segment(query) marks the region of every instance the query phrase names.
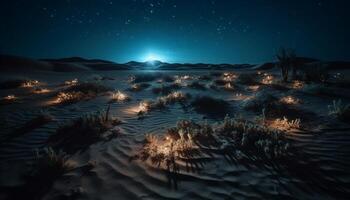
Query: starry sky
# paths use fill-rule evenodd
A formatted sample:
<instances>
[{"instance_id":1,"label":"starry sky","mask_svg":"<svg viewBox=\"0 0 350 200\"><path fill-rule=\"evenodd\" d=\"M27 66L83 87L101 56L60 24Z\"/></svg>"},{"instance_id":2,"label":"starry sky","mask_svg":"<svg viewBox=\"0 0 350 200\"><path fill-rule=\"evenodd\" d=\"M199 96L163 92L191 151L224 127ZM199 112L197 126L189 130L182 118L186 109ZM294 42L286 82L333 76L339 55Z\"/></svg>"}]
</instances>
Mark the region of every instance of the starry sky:
<instances>
[{"instance_id":1,"label":"starry sky","mask_svg":"<svg viewBox=\"0 0 350 200\"><path fill-rule=\"evenodd\" d=\"M29 0L2 0L0 8L0 53L37 58L57 58L75 56L104 59L120 62L127 62L131 60L141 61L156 59L167 62L214 63L260 63L274 60L274 54L279 47L294 48L298 55L328 60L350 60L350 51L348 47L350 43L350 11L350 1L346 0Z\"/></svg>"}]
</instances>

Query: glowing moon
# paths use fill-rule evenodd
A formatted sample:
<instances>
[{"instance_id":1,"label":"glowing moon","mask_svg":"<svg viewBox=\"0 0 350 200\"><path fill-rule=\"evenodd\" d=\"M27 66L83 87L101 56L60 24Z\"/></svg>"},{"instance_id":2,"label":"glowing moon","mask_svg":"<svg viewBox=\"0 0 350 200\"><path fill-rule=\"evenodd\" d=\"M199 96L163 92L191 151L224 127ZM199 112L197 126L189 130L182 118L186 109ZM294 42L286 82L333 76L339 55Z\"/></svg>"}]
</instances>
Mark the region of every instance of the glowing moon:
<instances>
[{"instance_id":1,"label":"glowing moon","mask_svg":"<svg viewBox=\"0 0 350 200\"><path fill-rule=\"evenodd\" d=\"M157 54L153 53L150 53L146 55L144 59L144 61L148 62L157 61L155 60L160 61L164 61L164 57L161 56Z\"/></svg>"}]
</instances>

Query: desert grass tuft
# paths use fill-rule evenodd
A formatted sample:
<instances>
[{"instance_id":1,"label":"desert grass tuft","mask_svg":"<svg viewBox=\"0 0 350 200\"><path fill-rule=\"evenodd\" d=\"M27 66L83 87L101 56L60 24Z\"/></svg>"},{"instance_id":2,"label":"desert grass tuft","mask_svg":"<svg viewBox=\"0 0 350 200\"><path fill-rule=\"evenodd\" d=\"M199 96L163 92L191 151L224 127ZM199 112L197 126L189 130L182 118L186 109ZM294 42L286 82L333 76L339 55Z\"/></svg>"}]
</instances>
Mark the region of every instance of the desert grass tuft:
<instances>
[{"instance_id":1,"label":"desert grass tuft","mask_svg":"<svg viewBox=\"0 0 350 200\"><path fill-rule=\"evenodd\" d=\"M90 114L85 115L76 119L70 123L64 125L59 127L56 131L56 133L50 136L48 142L53 146L64 150L69 153L73 153L80 150L84 150L97 141L105 139L106 136L114 137L113 132L107 132L115 126L122 122L117 118L109 116L110 104L106 110Z\"/></svg>"},{"instance_id":2,"label":"desert grass tuft","mask_svg":"<svg viewBox=\"0 0 350 200\"><path fill-rule=\"evenodd\" d=\"M149 83L134 83L136 84L132 84L130 88L126 89L133 92L137 92L142 91L146 89L151 86Z\"/></svg>"},{"instance_id":3,"label":"desert grass tuft","mask_svg":"<svg viewBox=\"0 0 350 200\"><path fill-rule=\"evenodd\" d=\"M343 104L341 100L333 100L333 104L328 106L329 112L330 115L334 115L339 119L343 121L350 122L350 104Z\"/></svg>"}]
</instances>

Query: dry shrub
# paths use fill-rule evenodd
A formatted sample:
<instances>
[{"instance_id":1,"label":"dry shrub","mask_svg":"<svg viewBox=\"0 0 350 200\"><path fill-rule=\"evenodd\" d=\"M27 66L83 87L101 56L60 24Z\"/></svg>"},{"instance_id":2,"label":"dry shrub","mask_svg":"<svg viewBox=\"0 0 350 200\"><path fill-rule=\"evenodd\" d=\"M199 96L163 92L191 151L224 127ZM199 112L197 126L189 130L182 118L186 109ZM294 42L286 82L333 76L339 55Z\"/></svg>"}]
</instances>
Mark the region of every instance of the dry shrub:
<instances>
[{"instance_id":1,"label":"dry shrub","mask_svg":"<svg viewBox=\"0 0 350 200\"><path fill-rule=\"evenodd\" d=\"M87 148L92 144L108 136L114 137L117 133L112 130L113 127L120 124L120 120L113 117L109 117L109 113L110 105L109 105L106 111L101 111L91 114L87 114L71 122L60 127L56 131L56 133L50 136L48 141L51 145L55 147L60 148L69 153L73 153L79 150L83 150ZM110 134L109 136L107 132Z\"/></svg>"},{"instance_id":2,"label":"dry shrub","mask_svg":"<svg viewBox=\"0 0 350 200\"><path fill-rule=\"evenodd\" d=\"M255 85L259 84L258 80L257 79L257 75L254 73L243 73L239 75L237 79L237 82L241 84L248 85Z\"/></svg>"},{"instance_id":3,"label":"dry shrub","mask_svg":"<svg viewBox=\"0 0 350 200\"><path fill-rule=\"evenodd\" d=\"M333 104L328 106L329 112L330 115L334 115L339 119L343 121L350 122L350 104L343 104L341 100L335 101L337 100L333 100Z\"/></svg>"},{"instance_id":4,"label":"dry shrub","mask_svg":"<svg viewBox=\"0 0 350 200\"><path fill-rule=\"evenodd\" d=\"M207 115L207 116L216 118L217 117L222 117L229 113L230 111L230 107L229 103L223 100L215 98L213 98L209 96L198 96L192 101L191 105L194 109L196 112Z\"/></svg>"},{"instance_id":5,"label":"dry shrub","mask_svg":"<svg viewBox=\"0 0 350 200\"><path fill-rule=\"evenodd\" d=\"M128 90L133 92L137 92L142 91L146 89L151 86L150 84L146 83L136 83L132 85Z\"/></svg>"}]
</instances>

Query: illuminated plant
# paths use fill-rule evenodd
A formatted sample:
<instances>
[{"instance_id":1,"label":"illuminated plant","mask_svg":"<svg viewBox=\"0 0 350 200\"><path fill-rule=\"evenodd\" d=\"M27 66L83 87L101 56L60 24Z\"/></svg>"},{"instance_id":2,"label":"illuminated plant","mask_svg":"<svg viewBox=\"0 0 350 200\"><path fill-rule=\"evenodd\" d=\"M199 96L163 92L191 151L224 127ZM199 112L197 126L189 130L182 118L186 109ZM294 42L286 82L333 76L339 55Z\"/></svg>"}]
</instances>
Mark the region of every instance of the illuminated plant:
<instances>
[{"instance_id":1,"label":"illuminated plant","mask_svg":"<svg viewBox=\"0 0 350 200\"><path fill-rule=\"evenodd\" d=\"M231 142L234 149L238 149L244 152L254 152L258 155L262 153L269 158L273 158L285 156L290 152L289 143L286 139L283 132L278 130L272 129L264 125L257 124L243 119L237 118L230 118L227 116L224 121L224 122L220 124L218 128L216 128L216 134L223 136Z\"/></svg>"},{"instance_id":2,"label":"illuminated plant","mask_svg":"<svg viewBox=\"0 0 350 200\"><path fill-rule=\"evenodd\" d=\"M280 100L280 102L286 104L295 105L300 103L300 100L292 96L284 96L286 97L282 97Z\"/></svg>"},{"instance_id":3,"label":"illuminated plant","mask_svg":"<svg viewBox=\"0 0 350 200\"><path fill-rule=\"evenodd\" d=\"M30 80L25 82L22 84L22 88L23 87L27 88L36 86L40 84L40 82L36 80Z\"/></svg>"},{"instance_id":4,"label":"illuminated plant","mask_svg":"<svg viewBox=\"0 0 350 200\"><path fill-rule=\"evenodd\" d=\"M226 89L224 90L233 91L234 89L233 83L232 85L229 81L228 83L226 83L224 87Z\"/></svg>"},{"instance_id":5,"label":"illuminated plant","mask_svg":"<svg viewBox=\"0 0 350 200\"><path fill-rule=\"evenodd\" d=\"M15 102L18 98L14 95L8 95L6 96L1 99L0 100L0 106L1 104L4 105L9 104Z\"/></svg>"},{"instance_id":6,"label":"illuminated plant","mask_svg":"<svg viewBox=\"0 0 350 200\"><path fill-rule=\"evenodd\" d=\"M239 118L231 118L227 115L222 123L211 125L206 121L198 124L189 120L182 120L178 121L176 127L168 129L164 135L158 136L151 134L145 134L145 141L140 153L133 157L144 161L149 160L153 164L159 167L163 167L173 172L177 172L180 170L177 163L183 161L192 163L198 158L209 151L214 151L209 154L221 152L225 154L234 154L240 151L247 156L261 156L263 158L279 158L289 155L291 151L290 145L283 132L275 129Z\"/></svg>"},{"instance_id":7,"label":"illuminated plant","mask_svg":"<svg viewBox=\"0 0 350 200\"><path fill-rule=\"evenodd\" d=\"M295 89L299 89L303 88L304 84L303 82L298 80L294 80L291 85L292 88Z\"/></svg>"},{"instance_id":8,"label":"illuminated plant","mask_svg":"<svg viewBox=\"0 0 350 200\"><path fill-rule=\"evenodd\" d=\"M123 93L118 90L119 91L114 92L112 95L112 101L124 102L125 101L130 101L131 99L127 94Z\"/></svg>"},{"instance_id":9,"label":"illuminated plant","mask_svg":"<svg viewBox=\"0 0 350 200\"><path fill-rule=\"evenodd\" d=\"M81 92L59 92L56 98L55 103L58 104L65 104L74 103L79 101L83 99L84 99L85 95Z\"/></svg>"},{"instance_id":10,"label":"illuminated plant","mask_svg":"<svg viewBox=\"0 0 350 200\"><path fill-rule=\"evenodd\" d=\"M275 128L279 130L286 130L295 129L299 129L301 125L301 123L300 119L290 120L289 120L285 117L283 117L283 119L278 118L273 121L269 124L270 127Z\"/></svg>"},{"instance_id":11,"label":"illuminated plant","mask_svg":"<svg viewBox=\"0 0 350 200\"><path fill-rule=\"evenodd\" d=\"M134 83L136 84L132 84L130 88L128 89L129 91L138 92L143 90L151 86L149 83Z\"/></svg>"},{"instance_id":12,"label":"illuminated plant","mask_svg":"<svg viewBox=\"0 0 350 200\"><path fill-rule=\"evenodd\" d=\"M65 81L65 85L71 86L74 85L78 84L78 79L76 78L72 80Z\"/></svg>"},{"instance_id":13,"label":"illuminated plant","mask_svg":"<svg viewBox=\"0 0 350 200\"><path fill-rule=\"evenodd\" d=\"M274 77L273 76L268 74L264 74L262 81L263 84L268 84L266 85L271 84L272 84L274 79Z\"/></svg>"},{"instance_id":14,"label":"illuminated plant","mask_svg":"<svg viewBox=\"0 0 350 200\"><path fill-rule=\"evenodd\" d=\"M87 100L95 97L99 94L110 90L111 89L107 87L94 82L92 83L86 82L88 83L80 83L72 85L64 90L58 93L54 102L56 104L65 104L74 103L83 100Z\"/></svg>"},{"instance_id":15,"label":"illuminated plant","mask_svg":"<svg viewBox=\"0 0 350 200\"><path fill-rule=\"evenodd\" d=\"M35 91L34 89L33 93L38 94L43 94L51 92L51 90L44 88L35 88Z\"/></svg>"}]
</instances>

